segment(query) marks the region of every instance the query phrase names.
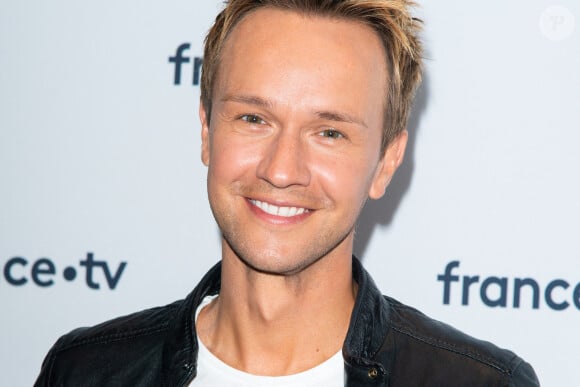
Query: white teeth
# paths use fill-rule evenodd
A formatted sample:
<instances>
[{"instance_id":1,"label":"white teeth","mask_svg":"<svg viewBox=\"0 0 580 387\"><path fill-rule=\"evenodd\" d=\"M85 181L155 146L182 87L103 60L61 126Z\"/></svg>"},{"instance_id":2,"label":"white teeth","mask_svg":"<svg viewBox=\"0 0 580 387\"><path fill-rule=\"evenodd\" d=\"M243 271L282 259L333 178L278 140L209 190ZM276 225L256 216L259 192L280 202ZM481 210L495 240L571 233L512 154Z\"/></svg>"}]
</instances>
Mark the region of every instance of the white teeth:
<instances>
[{"instance_id":1,"label":"white teeth","mask_svg":"<svg viewBox=\"0 0 580 387\"><path fill-rule=\"evenodd\" d=\"M266 204L263 206L267 208L266 212L270 214L277 215L278 215L279 208L278 207L271 204Z\"/></svg>"},{"instance_id":2,"label":"white teeth","mask_svg":"<svg viewBox=\"0 0 580 387\"><path fill-rule=\"evenodd\" d=\"M269 203L263 202L256 200L250 200L251 203L259 208L263 211L269 214L277 216L286 217L290 217L303 214L307 211L305 208L289 207L279 207Z\"/></svg>"},{"instance_id":3,"label":"white teeth","mask_svg":"<svg viewBox=\"0 0 580 387\"><path fill-rule=\"evenodd\" d=\"M291 208L287 207L280 207L278 210L278 215L284 217L288 217L291 210Z\"/></svg>"}]
</instances>

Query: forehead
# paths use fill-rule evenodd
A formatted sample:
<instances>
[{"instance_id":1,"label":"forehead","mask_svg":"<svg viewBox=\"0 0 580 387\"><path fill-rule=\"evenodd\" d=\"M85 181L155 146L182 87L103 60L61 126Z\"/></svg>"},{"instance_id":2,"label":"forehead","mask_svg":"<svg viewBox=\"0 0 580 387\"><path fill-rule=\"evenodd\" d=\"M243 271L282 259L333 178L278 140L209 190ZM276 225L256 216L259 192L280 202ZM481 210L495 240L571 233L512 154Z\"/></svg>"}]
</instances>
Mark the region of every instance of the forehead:
<instances>
[{"instance_id":1,"label":"forehead","mask_svg":"<svg viewBox=\"0 0 580 387\"><path fill-rule=\"evenodd\" d=\"M249 92L263 94L282 103L295 103L306 96L314 102L318 99L328 99L331 94L343 94L354 105L380 96L379 105L383 104L387 83L385 51L381 39L371 27L355 21L323 16L298 13L294 11L266 7L250 12L232 30L223 48L214 97L221 93Z\"/></svg>"}]
</instances>

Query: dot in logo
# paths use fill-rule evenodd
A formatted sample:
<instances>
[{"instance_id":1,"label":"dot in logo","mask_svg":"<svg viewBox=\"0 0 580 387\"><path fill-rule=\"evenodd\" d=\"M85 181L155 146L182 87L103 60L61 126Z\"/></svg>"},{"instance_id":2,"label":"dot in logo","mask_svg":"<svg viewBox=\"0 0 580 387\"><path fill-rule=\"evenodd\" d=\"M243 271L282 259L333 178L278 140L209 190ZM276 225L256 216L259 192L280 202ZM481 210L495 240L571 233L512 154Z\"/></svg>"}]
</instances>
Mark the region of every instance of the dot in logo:
<instances>
[{"instance_id":1,"label":"dot in logo","mask_svg":"<svg viewBox=\"0 0 580 387\"><path fill-rule=\"evenodd\" d=\"M68 281L71 281L75 279L77 274L75 268L71 267L66 267L63 273L64 278Z\"/></svg>"},{"instance_id":2,"label":"dot in logo","mask_svg":"<svg viewBox=\"0 0 580 387\"><path fill-rule=\"evenodd\" d=\"M553 5L544 10L540 18L540 30L545 37L553 41L560 41L569 37L574 33L575 27L575 18L573 13L568 9L562 6L557 5Z\"/></svg>"}]
</instances>

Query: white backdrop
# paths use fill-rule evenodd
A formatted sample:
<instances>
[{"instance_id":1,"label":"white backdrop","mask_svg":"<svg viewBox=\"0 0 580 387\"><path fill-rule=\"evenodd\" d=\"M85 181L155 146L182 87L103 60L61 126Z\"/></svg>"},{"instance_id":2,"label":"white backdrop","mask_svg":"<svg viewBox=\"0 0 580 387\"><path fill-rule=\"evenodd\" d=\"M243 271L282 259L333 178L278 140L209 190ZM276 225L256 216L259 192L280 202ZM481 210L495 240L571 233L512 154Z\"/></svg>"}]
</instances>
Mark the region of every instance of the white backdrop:
<instances>
[{"instance_id":1,"label":"white backdrop","mask_svg":"<svg viewBox=\"0 0 580 387\"><path fill-rule=\"evenodd\" d=\"M217 1L141 1L1 0L0 11L0 386L31 386L47 350L57 337L73 328L184 297L219 256L218 233L205 194L205 169L200 161L200 130L197 116L199 89L194 83L195 57L202 57L202 39L221 4ZM426 74L410 125L411 141L407 158L384 199L366 206L358 230L356 251L383 291L469 333L512 349L534 365L544 386L569 386L576 383L580 349L580 251L579 246L580 216L580 131L580 39L576 24L580 9L578 1L437 1L424 2L417 14L425 20ZM437 280L451 261L460 262L452 271L459 281L451 282L448 303L444 303L444 283ZM169 61L182 43L191 45L181 53L190 60L182 63L180 84L175 85L175 63ZM514 306L516 283L524 278L537 284L538 307L534 309L532 284L522 287L519 307Z\"/></svg>"}]
</instances>

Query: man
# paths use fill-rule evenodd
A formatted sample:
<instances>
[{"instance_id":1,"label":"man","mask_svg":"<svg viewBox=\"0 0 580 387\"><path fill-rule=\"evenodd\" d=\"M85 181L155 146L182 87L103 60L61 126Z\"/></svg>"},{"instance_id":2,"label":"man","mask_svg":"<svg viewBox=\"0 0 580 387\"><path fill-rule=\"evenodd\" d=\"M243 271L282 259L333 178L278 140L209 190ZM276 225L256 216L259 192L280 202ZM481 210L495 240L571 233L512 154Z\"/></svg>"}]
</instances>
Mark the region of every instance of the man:
<instances>
[{"instance_id":1,"label":"man","mask_svg":"<svg viewBox=\"0 0 580 387\"><path fill-rule=\"evenodd\" d=\"M514 354L465 335L379 293L372 280L352 254L355 222L367 198L380 199L403 158L407 137L405 129L414 90L419 82L421 47L417 37L419 22L409 15L407 0L231 0L219 15L206 40L200 114L202 125L202 160L208 167L208 191L211 208L222 233L222 259L184 301L113 320L95 327L76 330L58 340L45 360L36 386L344 386L535 386L539 384L531 367Z\"/></svg>"}]
</instances>

